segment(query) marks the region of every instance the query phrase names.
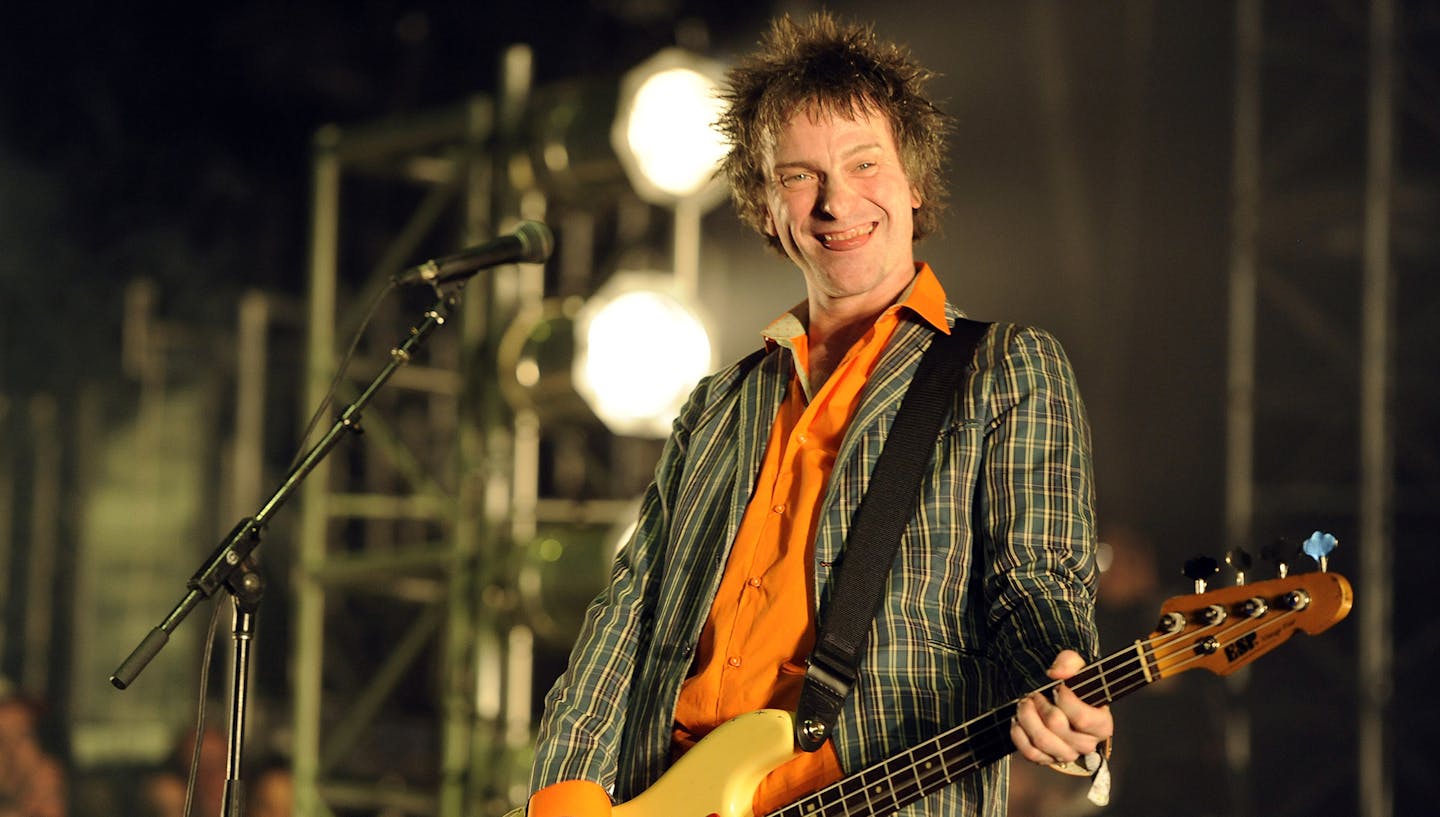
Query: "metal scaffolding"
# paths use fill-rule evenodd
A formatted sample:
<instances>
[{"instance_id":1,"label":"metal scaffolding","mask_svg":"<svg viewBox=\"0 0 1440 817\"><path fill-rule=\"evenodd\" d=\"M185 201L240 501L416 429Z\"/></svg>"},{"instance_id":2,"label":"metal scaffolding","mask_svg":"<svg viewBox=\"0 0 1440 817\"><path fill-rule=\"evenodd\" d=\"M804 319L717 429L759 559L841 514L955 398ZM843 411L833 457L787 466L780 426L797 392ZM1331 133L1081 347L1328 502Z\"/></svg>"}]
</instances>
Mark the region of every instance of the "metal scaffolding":
<instances>
[{"instance_id":1,"label":"metal scaffolding","mask_svg":"<svg viewBox=\"0 0 1440 817\"><path fill-rule=\"evenodd\" d=\"M578 627L578 611L604 584L617 525L633 508L659 454L658 441L620 438L603 432L568 383L568 369L544 372L530 391L514 382L516 348L544 336L567 347L523 354L569 356L574 306L594 291L601 256L654 255L654 234L667 225L629 188L608 141L619 85L596 77L533 88L532 52L516 45L503 54L496 93L455 110L371 128L325 128L316 135L306 413L321 402L336 371L338 346L352 333L361 309L402 266L420 259L425 238L450 225L434 256L506 232L522 219L550 220L559 234L550 282L540 264L489 269L465 285L456 318L430 361L401 368L390 382L412 413L395 420L403 406L371 407L357 455L314 471L303 489L293 632L296 814L325 815L382 804L405 814L500 815L526 795L536 693L554 679ZM439 655L427 728L438 731L434 787L389 783L383 770L343 762L380 720L387 701L431 654ZM347 656L336 654L336 609L361 595L402 595L411 600L410 627L375 650L382 657L363 687L339 690L326 680L347 671ZM342 251L364 241L377 261L355 296L343 300ZM352 376L374 373L362 352ZM360 190L341 193L346 180L359 180ZM374 213L352 203L365 194ZM400 219L396 201L414 204ZM365 220L385 220L383 234Z\"/></svg>"},{"instance_id":2,"label":"metal scaffolding","mask_svg":"<svg viewBox=\"0 0 1440 817\"><path fill-rule=\"evenodd\" d=\"M1433 215L1433 198L1403 195L1420 179L1407 176L1397 149L1403 126L1398 92L1404 67L1399 5L1393 0L1318 4L1304 15L1267 15L1263 0L1237 1L1226 487L1227 548L1250 547L1282 532L1302 538L1313 528L1335 531L1350 548L1339 568L1356 576L1356 614L1341 638L1308 643L1285 684L1323 686L1321 696L1281 687L1255 699L1281 701L1265 712L1237 711L1233 720L1231 770L1236 776L1237 814L1310 814L1326 802L1355 802L1355 813L1373 817L1402 813L1407 781L1396 778L1397 713L1408 690L1403 652L1418 648L1435 620L1403 620L1395 614L1397 558L1440 507L1440 477L1429 454L1397 451L1396 440L1411 435L1418 450L1426 444L1414 410L1396 401L1397 390L1436 404L1435 380L1420 367L1402 365L1397 349L1433 363L1433 320L1410 321L1397 310L1396 291L1403 286L1424 304L1436 298L1432 275L1406 276L1435 243L1398 240L1407 225ZM1286 734L1255 739L1258 747L1281 739L1308 749L1287 763L1249 751L1249 737L1268 726ZM1297 734L1293 706L1327 733ZM1303 779L1305 787L1266 787L1269 779Z\"/></svg>"},{"instance_id":3,"label":"metal scaffolding","mask_svg":"<svg viewBox=\"0 0 1440 817\"><path fill-rule=\"evenodd\" d=\"M323 815L388 808L387 813L457 815L494 812L508 797L515 755L529 739L528 692L515 682L529 656L506 611L513 606L499 589L510 555L509 511L516 492L514 423L493 385L494 355L504 322L537 287L538 267L513 267L470 281L428 357L400 369L387 387L396 394L366 413L360 452L344 464L326 463L304 485L299 533L293 653L296 814ZM519 199L501 164L529 78L527 49L508 51L498 98L479 97L458 108L399 123L352 129L326 127L316 135L305 412L321 404L335 374L339 348L360 322L360 311L437 231L445 247L477 242L517 216ZM394 695L427 669L435 675L420 720L439 723L433 781L371 767L345 768L358 747L372 742ZM414 210L386 242L359 295L345 303L341 254L355 226L342 230L342 186L354 178L387 190L408 187ZM394 626L359 627L376 660L374 671L361 684L340 690L326 681L337 653L334 617L366 608L364 599L389 598L379 608L410 617L398 635ZM362 352L350 372L354 378L369 376L379 364Z\"/></svg>"}]
</instances>

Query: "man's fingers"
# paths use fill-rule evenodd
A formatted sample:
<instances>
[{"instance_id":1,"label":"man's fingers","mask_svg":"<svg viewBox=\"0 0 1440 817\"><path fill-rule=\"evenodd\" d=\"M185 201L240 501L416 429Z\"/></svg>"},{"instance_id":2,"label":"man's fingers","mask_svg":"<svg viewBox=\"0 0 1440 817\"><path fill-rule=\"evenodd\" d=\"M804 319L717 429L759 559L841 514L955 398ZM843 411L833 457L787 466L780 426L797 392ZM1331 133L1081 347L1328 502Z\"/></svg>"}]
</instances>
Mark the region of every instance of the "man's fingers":
<instances>
[{"instance_id":1,"label":"man's fingers","mask_svg":"<svg viewBox=\"0 0 1440 817\"><path fill-rule=\"evenodd\" d=\"M1101 742L1113 735L1113 721L1108 707L1094 707L1087 704L1064 682L1053 686L1053 698L1037 692L1019 701L1011 728L1012 739L1021 755L1032 762L1045 764L1073 762L1097 750ZM1084 659L1074 650L1062 650L1046 673L1058 680L1068 679L1084 667Z\"/></svg>"},{"instance_id":2,"label":"man's fingers","mask_svg":"<svg viewBox=\"0 0 1440 817\"><path fill-rule=\"evenodd\" d=\"M1011 728L1012 738L1022 755L1033 762L1048 764L1071 762L1083 753L1070 746L1060 733L1069 733L1068 720L1062 711L1033 695L1017 703L1016 716Z\"/></svg>"},{"instance_id":3,"label":"man's fingers","mask_svg":"<svg viewBox=\"0 0 1440 817\"><path fill-rule=\"evenodd\" d=\"M1057 761L1056 759L1034 746L1024 728L1020 723L1020 715L1017 707L1017 716L1012 719L1010 729L1011 737L1017 748L1018 753L1027 760L1042 765L1049 765Z\"/></svg>"},{"instance_id":4,"label":"man's fingers","mask_svg":"<svg viewBox=\"0 0 1440 817\"><path fill-rule=\"evenodd\" d=\"M1055 706L1062 714L1065 720L1065 731L1073 735L1091 740L1096 744L1113 735L1113 721L1108 707L1092 707L1086 704L1064 683L1057 687ZM1076 743L1072 741L1071 746L1078 749L1082 755L1095 750L1093 745L1087 747L1085 743Z\"/></svg>"}]
</instances>

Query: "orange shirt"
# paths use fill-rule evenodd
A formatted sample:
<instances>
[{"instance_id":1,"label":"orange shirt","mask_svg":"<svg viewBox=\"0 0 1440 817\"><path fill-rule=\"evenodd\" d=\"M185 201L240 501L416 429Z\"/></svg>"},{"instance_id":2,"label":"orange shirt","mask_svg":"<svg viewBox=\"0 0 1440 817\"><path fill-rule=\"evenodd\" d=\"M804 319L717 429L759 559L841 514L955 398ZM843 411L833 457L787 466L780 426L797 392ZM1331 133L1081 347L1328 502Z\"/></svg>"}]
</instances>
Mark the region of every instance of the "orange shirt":
<instances>
[{"instance_id":1,"label":"orange shirt","mask_svg":"<svg viewBox=\"0 0 1440 817\"><path fill-rule=\"evenodd\" d=\"M765 330L768 339L792 350L798 374L775 420L756 487L738 531L721 584L701 636L692 673L682 687L675 716L674 746L677 756L729 718L762 708L795 709L815 636L813 546L817 514L838 448L870 375L898 325L900 310L905 307L947 334L943 289L927 265L921 265L910 287L851 348L827 380L813 394L808 379L808 349L804 326L798 316L787 313ZM818 752L801 754L771 772L755 795L755 813L764 815L842 776L832 743L827 742Z\"/></svg>"}]
</instances>

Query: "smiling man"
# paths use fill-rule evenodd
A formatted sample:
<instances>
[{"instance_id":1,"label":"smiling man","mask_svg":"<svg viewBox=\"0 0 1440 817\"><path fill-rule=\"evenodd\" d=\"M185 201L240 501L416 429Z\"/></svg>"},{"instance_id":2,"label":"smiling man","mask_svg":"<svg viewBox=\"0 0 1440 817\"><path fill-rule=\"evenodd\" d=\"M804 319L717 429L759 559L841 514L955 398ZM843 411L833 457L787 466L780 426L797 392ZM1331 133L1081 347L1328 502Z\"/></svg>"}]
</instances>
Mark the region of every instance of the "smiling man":
<instances>
[{"instance_id":1,"label":"smiling man","mask_svg":"<svg viewBox=\"0 0 1440 817\"><path fill-rule=\"evenodd\" d=\"M921 484L918 509L906 527L858 671L831 738L813 752L763 746L758 732L715 730L746 712L795 709L851 522L923 351L961 319L930 267L914 260L914 243L934 231L943 200L941 171L948 121L922 92L929 75L898 45L880 41L870 29L818 15L802 23L778 19L756 53L731 71L721 125L732 145L725 164L738 214L801 270L808 297L763 330L764 349L702 381L678 418L642 507L637 532L616 560L610 586L591 605L567 669L547 698L532 774L531 816L596 815L640 795L633 817L765 814L979 715L1018 699L1005 739L1029 762L1094 772L1113 726L1108 710L1087 706L1062 683L1051 697L1026 693L1076 672L1097 649L1093 613L1095 527L1088 427L1068 360L1052 336L1032 328L994 323L980 340ZM1008 764L1002 759L901 810L905 815L1004 815ZM681 783L656 783L679 757Z\"/></svg>"},{"instance_id":2,"label":"smiling man","mask_svg":"<svg viewBox=\"0 0 1440 817\"><path fill-rule=\"evenodd\" d=\"M921 206L919 194L906 178L888 123L863 111L829 112L813 106L796 113L773 139L767 195L765 232L774 237L804 275L807 291L811 383L822 384L853 342L914 278L912 212Z\"/></svg>"}]
</instances>

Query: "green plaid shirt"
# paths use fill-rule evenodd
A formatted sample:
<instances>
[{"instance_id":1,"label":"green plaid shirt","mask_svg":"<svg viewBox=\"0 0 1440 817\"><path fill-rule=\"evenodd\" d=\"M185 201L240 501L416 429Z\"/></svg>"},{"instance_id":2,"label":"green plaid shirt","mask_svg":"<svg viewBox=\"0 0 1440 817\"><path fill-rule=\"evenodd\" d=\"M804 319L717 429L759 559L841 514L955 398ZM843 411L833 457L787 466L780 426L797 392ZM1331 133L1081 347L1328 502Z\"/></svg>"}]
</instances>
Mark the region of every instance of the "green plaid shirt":
<instances>
[{"instance_id":1,"label":"green plaid shirt","mask_svg":"<svg viewBox=\"0 0 1440 817\"><path fill-rule=\"evenodd\" d=\"M1062 648L1094 658L1098 644L1093 619L1095 529L1089 429L1070 365L1057 340L1042 330L996 323L976 349L976 369L964 379L889 578L889 591L872 627L865 658L834 735L838 756L847 773L892 755L1045 683L1044 671ZM678 417L644 499L637 531L614 565L611 584L589 607L567 670L546 698L532 773L532 790L563 780L599 781L621 803L648 788L670 764L674 706L760 468L772 424L795 370L790 352L773 348L701 381ZM820 605L824 605L849 526L913 372L935 331L902 310L902 324L877 365L835 459L815 540L815 583ZM903 815L1004 815L1008 764L1000 762L902 811ZM946 305L951 323L960 312Z\"/></svg>"}]
</instances>

